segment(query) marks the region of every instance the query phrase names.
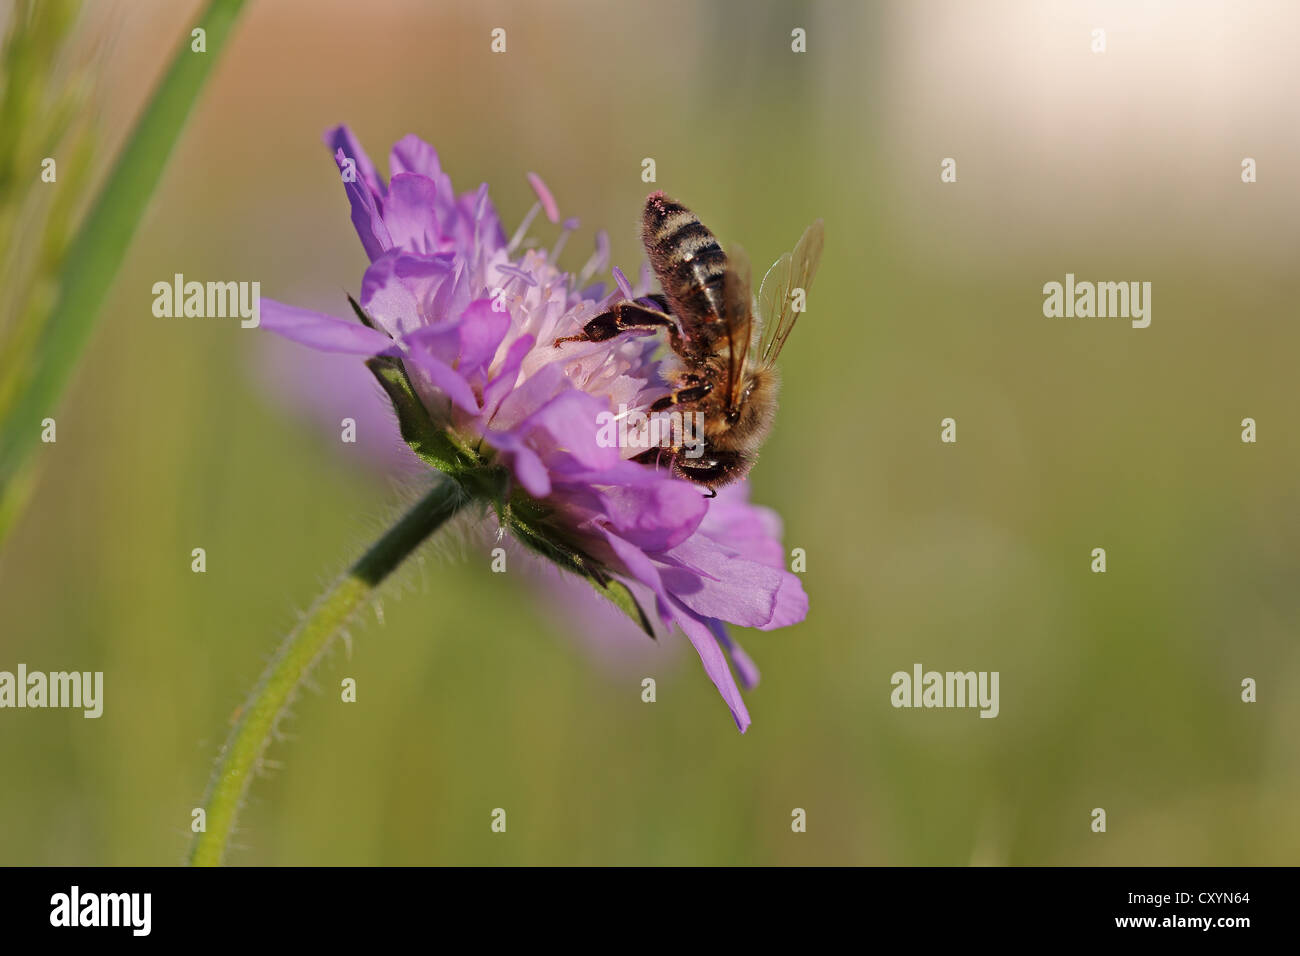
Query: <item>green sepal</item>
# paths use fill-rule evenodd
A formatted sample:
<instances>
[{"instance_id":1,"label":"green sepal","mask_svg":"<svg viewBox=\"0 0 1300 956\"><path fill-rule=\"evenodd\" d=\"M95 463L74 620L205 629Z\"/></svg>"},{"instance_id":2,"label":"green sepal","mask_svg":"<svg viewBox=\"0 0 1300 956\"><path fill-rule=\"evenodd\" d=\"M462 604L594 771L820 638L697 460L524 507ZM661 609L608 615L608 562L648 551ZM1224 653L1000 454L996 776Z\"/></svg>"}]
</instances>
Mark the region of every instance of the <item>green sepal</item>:
<instances>
[{"instance_id":1,"label":"green sepal","mask_svg":"<svg viewBox=\"0 0 1300 956\"><path fill-rule=\"evenodd\" d=\"M564 569L585 578L596 591L620 609L652 639L656 637L651 622L633 593L624 583L612 577L600 562L540 527L545 513L544 506L526 496L518 495L498 512L502 522L522 544Z\"/></svg>"},{"instance_id":2,"label":"green sepal","mask_svg":"<svg viewBox=\"0 0 1300 956\"><path fill-rule=\"evenodd\" d=\"M402 437L421 460L456 480L471 498L491 503L501 522L523 545L567 571L583 577L602 596L613 603L653 640L656 636L649 618L628 586L610 575L600 562L565 541L547 526L548 508L520 491L508 499L509 475L505 468L485 462L475 451L435 425L414 388L400 358L376 355L365 362L390 398L398 417ZM351 294L347 300L360 321L371 329L377 326Z\"/></svg>"},{"instance_id":3,"label":"green sepal","mask_svg":"<svg viewBox=\"0 0 1300 956\"><path fill-rule=\"evenodd\" d=\"M621 610L652 639L657 639L653 628L645 612L640 605L632 591L622 582L610 577L603 585L591 579L592 586Z\"/></svg>"},{"instance_id":4,"label":"green sepal","mask_svg":"<svg viewBox=\"0 0 1300 956\"><path fill-rule=\"evenodd\" d=\"M389 396L397 415L402 437L421 460L449 476L458 477L480 463L471 459L453 443L444 431L435 425L411 383L401 360L393 357L377 356L367 360L366 364Z\"/></svg>"},{"instance_id":5,"label":"green sepal","mask_svg":"<svg viewBox=\"0 0 1300 956\"><path fill-rule=\"evenodd\" d=\"M347 298L350 305L356 315L363 325L375 330L382 331L372 319L371 319L358 302L351 294L347 294Z\"/></svg>"}]
</instances>

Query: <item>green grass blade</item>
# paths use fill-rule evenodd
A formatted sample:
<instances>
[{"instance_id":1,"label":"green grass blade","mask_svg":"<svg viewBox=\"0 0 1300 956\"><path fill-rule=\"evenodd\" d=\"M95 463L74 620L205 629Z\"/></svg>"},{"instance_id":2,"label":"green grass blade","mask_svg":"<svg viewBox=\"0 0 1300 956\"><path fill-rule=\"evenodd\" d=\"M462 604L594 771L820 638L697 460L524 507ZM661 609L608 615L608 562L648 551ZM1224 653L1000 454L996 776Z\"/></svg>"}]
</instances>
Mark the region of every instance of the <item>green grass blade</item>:
<instances>
[{"instance_id":1,"label":"green grass blade","mask_svg":"<svg viewBox=\"0 0 1300 956\"><path fill-rule=\"evenodd\" d=\"M185 34L168 70L145 109L73 241L61 271L57 297L35 353L32 370L10 414L0 425L0 514L9 514L20 504L17 488L31 479L26 473L27 461L39 437L41 420L53 413L90 338L98 314L188 116L231 31L245 0L209 0L195 26L205 29L206 53L192 52L190 33Z\"/></svg>"}]
</instances>

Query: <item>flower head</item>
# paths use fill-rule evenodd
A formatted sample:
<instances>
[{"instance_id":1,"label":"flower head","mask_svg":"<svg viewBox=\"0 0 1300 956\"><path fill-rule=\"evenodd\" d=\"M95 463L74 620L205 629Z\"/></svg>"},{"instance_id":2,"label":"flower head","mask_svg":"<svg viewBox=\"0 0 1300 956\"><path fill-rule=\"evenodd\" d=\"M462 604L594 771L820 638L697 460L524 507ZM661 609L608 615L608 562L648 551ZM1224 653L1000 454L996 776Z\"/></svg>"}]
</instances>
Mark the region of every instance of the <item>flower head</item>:
<instances>
[{"instance_id":1,"label":"flower head","mask_svg":"<svg viewBox=\"0 0 1300 956\"><path fill-rule=\"evenodd\" d=\"M610 266L608 240L599 233L595 252L577 276L560 270L555 260L578 222L560 219L557 203L539 177L528 174L539 201L509 238L484 185L458 196L432 147L412 135L400 140L389 155L390 181L386 184L346 127L327 134L351 207L351 217L370 262L353 306L358 322L269 301L262 304L262 325L314 349L362 355L393 401L404 437L416 454L494 504L501 521L527 546L585 578L639 620L646 630L679 628L691 642L743 733L750 721L737 684L753 687L759 671L726 632L726 623L768 630L799 622L807 613L807 598L798 579L784 568L778 519L771 511L749 504L745 484L723 488L716 499L706 499L695 485L629 459L638 451L597 440L602 414L646 406L665 393L654 336L630 334L558 348L552 346L614 303L649 293L649 272L643 267L636 287L615 267L613 289L584 284ZM550 252L524 245L537 213L562 226L559 238Z\"/></svg>"}]
</instances>

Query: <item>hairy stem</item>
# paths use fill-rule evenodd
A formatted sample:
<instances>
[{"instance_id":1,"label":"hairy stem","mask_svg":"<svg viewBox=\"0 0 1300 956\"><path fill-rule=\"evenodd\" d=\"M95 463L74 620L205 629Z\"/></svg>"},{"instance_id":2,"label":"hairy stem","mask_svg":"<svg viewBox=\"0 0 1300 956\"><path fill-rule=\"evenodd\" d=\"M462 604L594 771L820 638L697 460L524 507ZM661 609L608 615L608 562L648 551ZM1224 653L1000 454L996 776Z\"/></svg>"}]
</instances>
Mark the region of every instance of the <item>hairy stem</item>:
<instances>
[{"instance_id":1,"label":"hairy stem","mask_svg":"<svg viewBox=\"0 0 1300 956\"><path fill-rule=\"evenodd\" d=\"M306 617L285 639L237 716L221 752L204 800L206 829L195 836L189 859L190 865L220 865L245 795L280 718L294 698L299 686L354 612L373 594L378 585L428 538L470 500L457 482L444 479L422 498L316 601Z\"/></svg>"}]
</instances>

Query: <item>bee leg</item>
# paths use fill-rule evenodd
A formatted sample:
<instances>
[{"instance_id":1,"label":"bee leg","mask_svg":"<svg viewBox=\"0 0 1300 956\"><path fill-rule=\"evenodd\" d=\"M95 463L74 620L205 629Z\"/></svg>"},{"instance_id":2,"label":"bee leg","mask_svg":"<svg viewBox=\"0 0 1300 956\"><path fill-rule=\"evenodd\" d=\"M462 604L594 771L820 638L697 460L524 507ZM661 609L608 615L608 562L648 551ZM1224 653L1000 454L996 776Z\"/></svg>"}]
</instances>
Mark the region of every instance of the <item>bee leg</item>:
<instances>
[{"instance_id":1,"label":"bee leg","mask_svg":"<svg viewBox=\"0 0 1300 956\"><path fill-rule=\"evenodd\" d=\"M630 460L640 464L653 465L658 468L662 461L663 455L667 449L655 447L640 453L632 457ZM671 467L672 461L672 456L670 453L669 467Z\"/></svg>"},{"instance_id":2,"label":"bee leg","mask_svg":"<svg viewBox=\"0 0 1300 956\"><path fill-rule=\"evenodd\" d=\"M711 382L705 381L699 384L695 384L665 396L655 401L650 407L650 412L659 412L677 405L689 404L700 400L712 392L713 386Z\"/></svg>"},{"instance_id":3,"label":"bee leg","mask_svg":"<svg viewBox=\"0 0 1300 956\"><path fill-rule=\"evenodd\" d=\"M653 448L632 457L630 461L645 465L653 465L656 469L660 466L665 450L669 453L668 467L670 471L674 468L680 448L665 449L661 448ZM706 487L707 494L701 495L708 500L718 497L717 489L713 487Z\"/></svg>"},{"instance_id":4,"label":"bee leg","mask_svg":"<svg viewBox=\"0 0 1300 956\"><path fill-rule=\"evenodd\" d=\"M653 448L634 456L630 460L640 464L653 466L657 470L663 465L671 475L675 472L678 456L682 449L675 447L665 447ZM665 455L667 459L666 466L664 462Z\"/></svg>"},{"instance_id":5,"label":"bee leg","mask_svg":"<svg viewBox=\"0 0 1300 956\"><path fill-rule=\"evenodd\" d=\"M594 317L585 324L581 334L558 338L553 343L556 348L569 341L606 341L625 331L667 328L669 333L669 342L674 351L679 351L682 343L680 330L675 319L669 314L643 306L631 301L623 301L611 309Z\"/></svg>"}]
</instances>

